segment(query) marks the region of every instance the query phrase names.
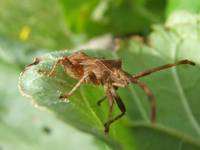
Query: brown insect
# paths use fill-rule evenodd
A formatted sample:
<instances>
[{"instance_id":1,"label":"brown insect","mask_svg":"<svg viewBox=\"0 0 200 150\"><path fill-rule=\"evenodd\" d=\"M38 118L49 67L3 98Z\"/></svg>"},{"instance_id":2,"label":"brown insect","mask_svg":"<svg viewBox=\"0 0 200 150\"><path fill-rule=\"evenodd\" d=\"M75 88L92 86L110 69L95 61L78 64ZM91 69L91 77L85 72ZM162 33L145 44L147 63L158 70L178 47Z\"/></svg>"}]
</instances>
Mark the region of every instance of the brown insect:
<instances>
[{"instance_id":1,"label":"brown insect","mask_svg":"<svg viewBox=\"0 0 200 150\"><path fill-rule=\"evenodd\" d=\"M150 118L152 123L154 123L156 118L156 105L155 98L151 91L146 84L138 79L142 77L150 74L154 72L166 69L177 65L184 64L195 65L195 63L191 61L187 60L182 60L177 62L173 64L168 64L140 72L134 75L130 75L130 74L122 70L122 64L121 60L108 60L91 57L82 52L75 52L69 56L65 56L57 60L52 69L49 76L53 78L59 65L62 66L66 74L75 79L79 80L77 84L73 87L69 93L65 95L61 95L59 98L65 101L76 91L81 84L86 83L91 83L97 85L102 85L105 90L106 96L99 100L97 104L99 105L107 98L109 106L108 118L104 125L104 133L108 133L111 124L120 118L125 114L126 110L125 106L116 91L120 87L126 87L129 83L133 83L139 86L145 93L148 97L150 104ZM120 114L113 118L112 117L112 113L114 102L116 102L118 107L121 112Z\"/></svg>"}]
</instances>

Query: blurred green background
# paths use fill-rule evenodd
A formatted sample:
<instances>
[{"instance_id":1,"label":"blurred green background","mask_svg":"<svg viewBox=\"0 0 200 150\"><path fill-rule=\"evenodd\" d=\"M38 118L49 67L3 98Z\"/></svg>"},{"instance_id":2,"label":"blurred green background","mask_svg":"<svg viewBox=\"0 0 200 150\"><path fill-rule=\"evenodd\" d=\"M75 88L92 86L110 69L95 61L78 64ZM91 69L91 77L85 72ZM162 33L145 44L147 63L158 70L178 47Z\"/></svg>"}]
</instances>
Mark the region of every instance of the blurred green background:
<instances>
[{"instance_id":1,"label":"blurred green background","mask_svg":"<svg viewBox=\"0 0 200 150\"><path fill-rule=\"evenodd\" d=\"M29 99L20 95L17 84L19 75L26 65L31 62L33 58L48 52L67 49L78 49L81 47L99 49L107 49L112 48L116 37L120 38L137 36L144 39L151 31L152 24L163 24L170 15L175 11L182 10L198 14L200 10L200 0L106 0L58 0L60 1L48 0L44 1L38 0L1 0L0 3L0 93L0 150L48 150L54 149L65 150L76 150L82 148L89 150L109 150L111 149L104 143L90 135L82 132L58 120L53 113L42 109L38 109L31 103Z\"/></svg>"}]
</instances>

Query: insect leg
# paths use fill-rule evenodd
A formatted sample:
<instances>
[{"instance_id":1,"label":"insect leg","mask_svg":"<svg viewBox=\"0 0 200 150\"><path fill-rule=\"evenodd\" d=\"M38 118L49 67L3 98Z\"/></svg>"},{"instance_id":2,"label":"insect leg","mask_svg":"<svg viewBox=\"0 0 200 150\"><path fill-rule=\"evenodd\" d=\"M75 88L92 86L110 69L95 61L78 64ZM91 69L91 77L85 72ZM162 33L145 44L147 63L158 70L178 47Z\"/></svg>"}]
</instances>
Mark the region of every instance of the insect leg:
<instances>
[{"instance_id":1,"label":"insect leg","mask_svg":"<svg viewBox=\"0 0 200 150\"><path fill-rule=\"evenodd\" d=\"M62 95L59 97L60 99L64 98L65 99L69 98L80 86L85 80L88 76L88 74L87 74L83 76L79 81L72 89L69 93L68 91L68 94Z\"/></svg>"},{"instance_id":2,"label":"insect leg","mask_svg":"<svg viewBox=\"0 0 200 150\"><path fill-rule=\"evenodd\" d=\"M53 78L54 77L59 65L64 64L64 63L67 64L71 64L70 60L66 57L64 57L59 59L58 59L54 65L50 73L49 72L49 77Z\"/></svg>"},{"instance_id":3,"label":"insect leg","mask_svg":"<svg viewBox=\"0 0 200 150\"><path fill-rule=\"evenodd\" d=\"M151 91L146 84L141 81L140 81L136 79L137 80L133 80L132 82L138 85L145 93L148 97L150 104L150 114L151 122L154 123L156 119L156 101L154 96Z\"/></svg>"},{"instance_id":4,"label":"insect leg","mask_svg":"<svg viewBox=\"0 0 200 150\"><path fill-rule=\"evenodd\" d=\"M154 72L166 69L172 67L183 64L186 64L193 65L194 67L195 63L194 62L187 60L182 60L180 61L179 61L173 64L168 64L161 66L157 67L147 70L145 70L136 74L131 77L135 78L139 78L150 74Z\"/></svg>"},{"instance_id":5,"label":"insect leg","mask_svg":"<svg viewBox=\"0 0 200 150\"><path fill-rule=\"evenodd\" d=\"M92 72L89 73L89 78L92 83L96 85L99 85L100 83L97 78L96 75ZM103 101L107 99L105 98L108 96L105 96L103 97L97 101L97 105L100 106Z\"/></svg>"},{"instance_id":6,"label":"insect leg","mask_svg":"<svg viewBox=\"0 0 200 150\"><path fill-rule=\"evenodd\" d=\"M100 106L102 102L106 100L107 97L105 95L104 97L100 99L97 101L97 105Z\"/></svg>"},{"instance_id":7,"label":"insect leg","mask_svg":"<svg viewBox=\"0 0 200 150\"><path fill-rule=\"evenodd\" d=\"M116 101L117 105L119 108L121 112L121 113L112 119L108 118L110 119L104 124L105 129L105 133L108 133L109 132L109 128L111 124L119 119L125 114L126 110L125 106L122 101L121 99L117 94L114 88L113 89L112 88L110 92L109 90L110 94L110 97L108 94L108 99L111 99Z\"/></svg>"},{"instance_id":8,"label":"insect leg","mask_svg":"<svg viewBox=\"0 0 200 150\"><path fill-rule=\"evenodd\" d=\"M108 120L104 125L104 131L106 135L109 131L110 124L107 123L111 120L113 108L114 101L113 96L110 91L107 91L107 93L109 108L108 119L106 120Z\"/></svg>"}]
</instances>

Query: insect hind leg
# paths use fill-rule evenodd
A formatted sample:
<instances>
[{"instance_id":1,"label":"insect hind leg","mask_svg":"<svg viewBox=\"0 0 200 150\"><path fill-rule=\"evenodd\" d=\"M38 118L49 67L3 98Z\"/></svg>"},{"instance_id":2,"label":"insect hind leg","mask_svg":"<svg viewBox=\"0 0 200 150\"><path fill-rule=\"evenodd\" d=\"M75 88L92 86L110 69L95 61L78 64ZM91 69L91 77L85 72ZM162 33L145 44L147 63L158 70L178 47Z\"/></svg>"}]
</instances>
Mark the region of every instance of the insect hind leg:
<instances>
[{"instance_id":1,"label":"insect hind leg","mask_svg":"<svg viewBox=\"0 0 200 150\"><path fill-rule=\"evenodd\" d=\"M110 125L119 119L125 114L126 110L125 106L121 99L117 94L114 88L112 88L111 91L108 91L109 94L107 94L109 100L112 101L113 104L114 100L117 104L117 105L121 112L120 114L111 119L111 115L110 115L112 111L112 108L110 107L112 107L110 104L109 109L110 110L111 110L110 112L109 110L109 116L108 120L104 125L104 129L105 127L104 131L106 135L109 131Z\"/></svg>"},{"instance_id":2,"label":"insect hind leg","mask_svg":"<svg viewBox=\"0 0 200 150\"><path fill-rule=\"evenodd\" d=\"M97 105L100 106L102 102L106 100L107 97L105 95L104 97L100 99L97 101Z\"/></svg>"}]
</instances>

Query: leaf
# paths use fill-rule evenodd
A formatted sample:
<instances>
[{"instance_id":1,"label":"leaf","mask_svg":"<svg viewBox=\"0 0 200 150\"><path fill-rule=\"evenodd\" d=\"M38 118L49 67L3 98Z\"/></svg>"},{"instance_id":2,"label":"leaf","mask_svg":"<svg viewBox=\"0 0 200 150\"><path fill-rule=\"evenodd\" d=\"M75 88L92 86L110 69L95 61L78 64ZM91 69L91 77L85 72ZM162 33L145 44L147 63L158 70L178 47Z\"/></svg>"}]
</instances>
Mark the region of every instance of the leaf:
<instances>
[{"instance_id":1,"label":"leaf","mask_svg":"<svg viewBox=\"0 0 200 150\"><path fill-rule=\"evenodd\" d=\"M29 101L22 97L18 91L17 85L17 81L20 70L14 65L7 64L0 61L0 68L1 72L0 77L1 82L0 87L0 142L0 149L31 150L45 150L43 149L53 150L57 149L62 150L70 149L71 150L77 150L82 146L89 150L97 150L104 149L105 145L96 140L92 137L88 135L84 134L61 122L55 117L52 113L39 110L34 108Z\"/></svg>"},{"instance_id":2,"label":"leaf","mask_svg":"<svg viewBox=\"0 0 200 150\"><path fill-rule=\"evenodd\" d=\"M54 63L59 57L69 55L68 51L63 52L51 53L41 57L42 61L38 64L25 69L21 75L19 85L22 92L33 100L36 104L53 112L62 120L66 123L70 124L81 130L94 135L108 144L114 149L119 150L129 150L136 149L145 150L166 149L175 150L179 149L190 150L200 150L200 118L198 93L200 66L199 35L199 27L198 20L199 16L185 12L177 12L169 18L164 26L154 26L153 31L150 35L147 44L131 40L121 44L121 49L117 52L84 50L84 52L91 56L108 58L111 59L121 58L123 63L123 69L133 74L143 70L168 63L173 63L182 59L188 59L193 61L197 64L195 67L184 65L178 67L155 73L142 79L150 88L153 92L156 98L157 114L157 121L155 126L152 126L149 120L149 105L145 94L135 85L131 85L123 89L119 89L119 94L125 103L127 110L126 115L121 119L112 125L109 136L105 136L103 132L103 125L107 117L108 108L106 103L99 107L96 104L97 100L103 97L104 93L102 87L97 87L93 85L83 85L70 99L70 103L63 103L59 102L59 97L61 93L65 93L70 90L77 81L70 78L66 75L60 67L54 79L51 79L45 75L51 70ZM115 115L119 112L115 106ZM179 19L184 16L184 20Z\"/></svg>"},{"instance_id":3,"label":"leaf","mask_svg":"<svg viewBox=\"0 0 200 150\"><path fill-rule=\"evenodd\" d=\"M200 1L198 0L189 0L191 1L185 0L175 0L177 1L172 0L168 0L166 10L168 16L174 12L180 10L178 11L182 10L186 10L194 13L199 13L200 11Z\"/></svg>"},{"instance_id":4,"label":"leaf","mask_svg":"<svg viewBox=\"0 0 200 150\"><path fill-rule=\"evenodd\" d=\"M82 37L93 37L99 35L110 33L117 35L121 35L130 34L135 32L144 34L148 32L151 23L159 22L163 20L164 16L163 9L165 9L165 3L158 0L139 0L135 1L115 0L84 0L86 1L79 0L73 1L75 0L60 0L62 5L64 14L66 21L67 26L69 30L78 35Z\"/></svg>"},{"instance_id":5,"label":"leaf","mask_svg":"<svg viewBox=\"0 0 200 150\"><path fill-rule=\"evenodd\" d=\"M66 29L63 17L62 17L60 5L58 1L50 0L45 1L35 0L34 1L18 0L13 1L11 0L1 0L0 11L0 18L1 22L0 27L0 35L16 41L34 45L36 47L51 49L62 49L72 46L71 35Z\"/></svg>"},{"instance_id":6,"label":"leaf","mask_svg":"<svg viewBox=\"0 0 200 150\"><path fill-rule=\"evenodd\" d=\"M41 55L47 52L47 50L36 48L35 48L29 44L27 44L20 42L9 40L9 39L4 37L0 37L0 59L5 62L16 66L23 67L24 69L25 64L30 63L30 60L34 58L33 57L40 55Z\"/></svg>"}]
</instances>

